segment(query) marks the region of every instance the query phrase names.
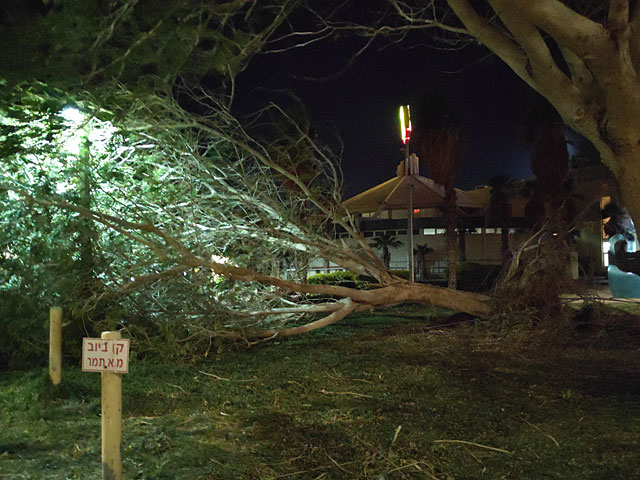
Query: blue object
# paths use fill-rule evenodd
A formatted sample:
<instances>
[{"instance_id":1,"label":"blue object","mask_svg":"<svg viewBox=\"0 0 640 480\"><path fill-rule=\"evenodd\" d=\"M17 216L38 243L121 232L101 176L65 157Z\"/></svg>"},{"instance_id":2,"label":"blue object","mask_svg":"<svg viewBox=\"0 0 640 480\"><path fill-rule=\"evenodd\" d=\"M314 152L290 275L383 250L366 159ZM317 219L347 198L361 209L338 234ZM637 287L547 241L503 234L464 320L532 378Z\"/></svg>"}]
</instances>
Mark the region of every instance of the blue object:
<instances>
[{"instance_id":1,"label":"blue object","mask_svg":"<svg viewBox=\"0 0 640 480\"><path fill-rule=\"evenodd\" d=\"M640 298L640 276L631 272L625 272L621 270L616 266L610 264L608 267L608 280L611 293L613 298ZM610 243L609 254L611 259L613 257L615 245L618 241L625 239L622 235L618 234L611 237L609 241Z\"/></svg>"}]
</instances>

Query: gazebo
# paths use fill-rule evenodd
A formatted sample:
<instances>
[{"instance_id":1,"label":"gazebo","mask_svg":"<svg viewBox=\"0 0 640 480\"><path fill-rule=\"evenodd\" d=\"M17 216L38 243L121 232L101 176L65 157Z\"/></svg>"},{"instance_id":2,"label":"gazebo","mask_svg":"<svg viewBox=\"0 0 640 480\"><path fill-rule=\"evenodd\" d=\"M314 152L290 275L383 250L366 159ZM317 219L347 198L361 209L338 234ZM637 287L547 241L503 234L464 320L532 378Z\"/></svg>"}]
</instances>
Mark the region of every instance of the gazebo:
<instances>
[{"instance_id":1,"label":"gazebo","mask_svg":"<svg viewBox=\"0 0 640 480\"><path fill-rule=\"evenodd\" d=\"M419 160L416 154L412 154L398 165L396 177L369 189L343 202L347 210L353 213L370 213L372 218L378 218L383 211L403 210L407 212L408 234L409 238L408 253L410 275L413 279L413 227L414 209L438 208L444 205L445 193L444 187L430 179L419 174ZM485 209L487 205L475 196L456 188L456 203L459 209Z\"/></svg>"}]
</instances>

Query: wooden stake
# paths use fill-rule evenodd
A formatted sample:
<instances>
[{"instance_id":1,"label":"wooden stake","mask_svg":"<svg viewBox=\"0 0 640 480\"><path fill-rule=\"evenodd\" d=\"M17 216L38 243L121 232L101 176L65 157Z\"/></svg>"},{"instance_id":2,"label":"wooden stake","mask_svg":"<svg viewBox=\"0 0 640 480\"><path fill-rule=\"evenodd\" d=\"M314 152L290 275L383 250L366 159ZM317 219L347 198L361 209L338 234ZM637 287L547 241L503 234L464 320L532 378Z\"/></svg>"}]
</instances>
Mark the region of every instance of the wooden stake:
<instances>
[{"instance_id":1,"label":"wooden stake","mask_svg":"<svg viewBox=\"0 0 640 480\"><path fill-rule=\"evenodd\" d=\"M120 449L122 428L121 424L122 410L122 379L121 374L108 372L101 372L102 394L102 464L103 480L122 480L122 466ZM101 339L119 340L121 336L119 332L102 332Z\"/></svg>"},{"instance_id":2,"label":"wooden stake","mask_svg":"<svg viewBox=\"0 0 640 480\"><path fill-rule=\"evenodd\" d=\"M50 307L50 329L49 352L49 374L53 385L58 385L61 381L61 339L62 317L62 311L61 307Z\"/></svg>"}]
</instances>

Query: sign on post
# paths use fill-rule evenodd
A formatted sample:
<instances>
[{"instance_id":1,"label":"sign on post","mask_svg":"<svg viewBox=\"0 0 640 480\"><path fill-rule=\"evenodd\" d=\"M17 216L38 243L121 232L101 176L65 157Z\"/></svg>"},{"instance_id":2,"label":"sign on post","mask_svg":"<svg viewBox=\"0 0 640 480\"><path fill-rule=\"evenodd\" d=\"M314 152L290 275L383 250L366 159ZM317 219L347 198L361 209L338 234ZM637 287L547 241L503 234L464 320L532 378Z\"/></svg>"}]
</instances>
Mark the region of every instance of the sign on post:
<instances>
[{"instance_id":1,"label":"sign on post","mask_svg":"<svg viewBox=\"0 0 640 480\"><path fill-rule=\"evenodd\" d=\"M129 347L129 339L83 338L82 371L93 372L128 373Z\"/></svg>"},{"instance_id":2,"label":"sign on post","mask_svg":"<svg viewBox=\"0 0 640 480\"><path fill-rule=\"evenodd\" d=\"M102 474L103 480L122 480L122 465L120 449L121 441L122 417L122 373L128 373L129 339L121 339L119 332L108 332L101 333L101 338L83 338L82 363L82 370L89 372L101 372L101 378L102 390L101 394L102 430Z\"/></svg>"}]
</instances>

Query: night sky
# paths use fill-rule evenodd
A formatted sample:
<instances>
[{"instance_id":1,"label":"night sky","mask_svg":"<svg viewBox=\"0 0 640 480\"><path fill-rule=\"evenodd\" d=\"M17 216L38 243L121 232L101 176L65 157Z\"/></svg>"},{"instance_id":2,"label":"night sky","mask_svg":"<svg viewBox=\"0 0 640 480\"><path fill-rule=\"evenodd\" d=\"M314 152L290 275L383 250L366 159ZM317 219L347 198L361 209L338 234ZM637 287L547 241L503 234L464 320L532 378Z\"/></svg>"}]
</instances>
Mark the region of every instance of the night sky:
<instances>
[{"instance_id":1,"label":"night sky","mask_svg":"<svg viewBox=\"0 0 640 480\"><path fill-rule=\"evenodd\" d=\"M287 88L294 92L305 102L312 122L335 125L345 143L342 164L345 178L344 199L357 194L394 176L397 163L402 159L397 110L401 104L414 103L427 94L436 92L445 96L461 120L466 143L465 151L456 183L458 187L467 189L487 183L492 176L505 173L515 180L532 177L524 141L524 130L528 114L537 94L488 51L478 46L469 46L461 50L449 51L436 50L428 46L374 46L361 55L346 72L328 81L306 80L302 76L321 78L343 69L352 49L339 50L344 43L299 50L286 54L267 54L255 58L248 69L238 77L238 95L245 93L254 88L277 89ZM428 171L422 165L421 174L428 176Z\"/></svg>"}]
</instances>

